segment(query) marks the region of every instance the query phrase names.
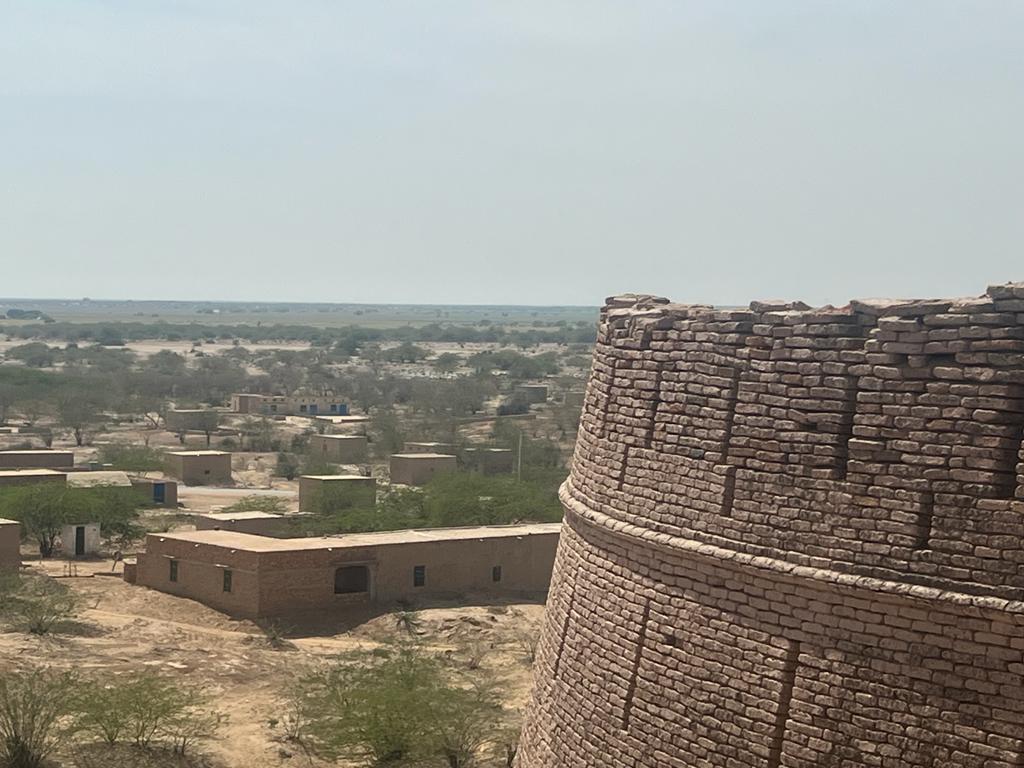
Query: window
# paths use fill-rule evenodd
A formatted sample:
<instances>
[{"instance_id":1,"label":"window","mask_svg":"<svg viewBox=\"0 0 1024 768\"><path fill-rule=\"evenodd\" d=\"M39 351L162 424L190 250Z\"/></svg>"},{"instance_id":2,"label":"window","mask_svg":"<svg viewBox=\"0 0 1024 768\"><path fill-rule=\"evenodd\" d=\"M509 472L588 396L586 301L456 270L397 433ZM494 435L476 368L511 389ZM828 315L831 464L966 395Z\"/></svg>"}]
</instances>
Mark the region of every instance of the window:
<instances>
[{"instance_id":1,"label":"window","mask_svg":"<svg viewBox=\"0 0 1024 768\"><path fill-rule=\"evenodd\" d=\"M169 580L172 582L178 582L178 561L174 560L169 560Z\"/></svg>"},{"instance_id":2,"label":"window","mask_svg":"<svg viewBox=\"0 0 1024 768\"><path fill-rule=\"evenodd\" d=\"M492 582L500 582L502 577L502 567L499 565L492 567Z\"/></svg>"},{"instance_id":3,"label":"window","mask_svg":"<svg viewBox=\"0 0 1024 768\"><path fill-rule=\"evenodd\" d=\"M228 593L232 593L232 579L233 575L231 570L225 569L223 572L223 592Z\"/></svg>"},{"instance_id":4,"label":"window","mask_svg":"<svg viewBox=\"0 0 1024 768\"><path fill-rule=\"evenodd\" d=\"M413 575L413 587L421 587L425 586L426 574L426 567L422 565L414 566Z\"/></svg>"},{"instance_id":5,"label":"window","mask_svg":"<svg viewBox=\"0 0 1024 768\"><path fill-rule=\"evenodd\" d=\"M344 566L336 569L335 576L334 590L335 594L352 594L365 593L369 591L369 570L367 566L358 565L356 566Z\"/></svg>"},{"instance_id":6,"label":"window","mask_svg":"<svg viewBox=\"0 0 1024 768\"><path fill-rule=\"evenodd\" d=\"M306 413L307 411L307 406L305 405L300 405L299 409L300 413Z\"/></svg>"}]
</instances>

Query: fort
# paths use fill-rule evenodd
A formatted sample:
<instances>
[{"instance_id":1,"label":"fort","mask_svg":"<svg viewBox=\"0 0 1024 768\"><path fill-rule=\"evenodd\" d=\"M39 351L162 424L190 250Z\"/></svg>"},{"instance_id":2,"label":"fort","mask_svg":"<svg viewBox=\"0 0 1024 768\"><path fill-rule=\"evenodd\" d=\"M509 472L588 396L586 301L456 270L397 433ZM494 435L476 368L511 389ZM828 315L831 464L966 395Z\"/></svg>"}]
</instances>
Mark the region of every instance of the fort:
<instances>
[{"instance_id":1,"label":"fort","mask_svg":"<svg viewBox=\"0 0 1024 768\"><path fill-rule=\"evenodd\" d=\"M746 311L674 304L662 298L632 295L609 299L602 314L571 475L560 490L565 516L535 672L535 687L518 755L519 768L821 768L955 766L962 768L1022 768L1024 762L1024 284L993 286L981 298L917 301L855 301L842 308L755 302Z\"/></svg>"}]
</instances>

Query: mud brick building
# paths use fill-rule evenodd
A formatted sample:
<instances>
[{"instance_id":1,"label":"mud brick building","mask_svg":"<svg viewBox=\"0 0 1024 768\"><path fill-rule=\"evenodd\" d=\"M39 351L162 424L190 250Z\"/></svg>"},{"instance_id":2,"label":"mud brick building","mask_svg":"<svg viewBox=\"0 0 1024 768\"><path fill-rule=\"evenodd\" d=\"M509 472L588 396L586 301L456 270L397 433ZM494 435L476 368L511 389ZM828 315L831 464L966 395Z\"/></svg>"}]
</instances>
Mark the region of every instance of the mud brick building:
<instances>
[{"instance_id":1,"label":"mud brick building","mask_svg":"<svg viewBox=\"0 0 1024 768\"><path fill-rule=\"evenodd\" d=\"M314 435L310 437L309 451L311 456L326 462L338 464L353 464L367 461L368 455L368 438L364 435L327 434L329 435Z\"/></svg>"},{"instance_id":2,"label":"mud brick building","mask_svg":"<svg viewBox=\"0 0 1024 768\"><path fill-rule=\"evenodd\" d=\"M0 572L18 569L21 565L20 550L21 526L19 522L0 518Z\"/></svg>"},{"instance_id":3,"label":"mud brick building","mask_svg":"<svg viewBox=\"0 0 1024 768\"><path fill-rule=\"evenodd\" d=\"M455 472L458 468L458 460L456 456L452 455L429 453L406 453L404 454L393 454L390 458L390 482L394 484L401 484L415 486L425 485L436 474Z\"/></svg>"},{"instance_id":4,"label":"mud brick building","mask_svg":"<svg viewBox=\"0 0 1024 768\"><path fill-rule=\"evenodd\" d=\"M16 450L0 451L0 469L22 469L31 468L54 469L64 469L71 468L74 464L74 455L72 451L49 450L40 449L38 450Z\"/></svg>"},{"instance_id":5,"label":"mud brick building","mask_svg":"<svg viewBox=\"0 0 1024 768\"><path fill-rule=\"evenodd\" d=\"M472 469L485 475L504 474L511 473L514 469L515 457L511 449L503 448L467 448L464 452L466 465Z\"/></svg>"},{"instance_id":6,"label":"mud brick building","mask_svg":"<svg viewBox=\"0 0 1024 768\"><path fill-rule=\"evenodd\" d=\"M49 482L56 482L65 485L67 478L67 473L48 469L24 469L20 470L0 470L0 489L7 487Z\"/></svg>"},{"instance_id":7,"label":"mud brick building","mask_svg":"<svg viewBox=\"0 0 1024 768\"><path fill-rule=\"evenodd\" d=\"M181 451L169 453L167 457L167 472L177 478L186 485L228 485L232 483L231 466L231 454L227 452L211 450L203 451Z\"/></svg>"},{"instance_id":8,"label":"mud brick building","mask_svg":"<svg viewBox=\"0 0 1024 768\"><path fill-rule=\"evenodd\" d=\"M299 511L320 512L324 513L354 506L373 507L376 501L376 480L372 477L357 475L304 475L299 477Z\"/></svg>"},{"instance_id":9,"label":"mud brick building","mask_svg":"<svg viewBox=\"0 0 1024 768\"><path fill-rule=\"evenodd\" d=\"M328 612L403 599L448 597L471 594L500 596L544 594L549 584L559 533L559 523L383 532L314 538L277 539L219 530L148 535L145 552L125 568L125 580L162 591L190 598L237 616L253 618L311 612Z\"/></svg>"},{"instance_id":10,"label":"mud brick building","mask_svg":"<svg viewBox=\"0 0 1024 768\"><path fill-rule=\"evenodd\" d=\"M240 512L215 512L193 515L193 521L197 531L216 530L223 530L260 536L277 537L282 537L290 533L289 521L295 520L297 516L289 516L252 510Z\"/></svg>"},{"instance_id":11,"label":"mud brick building","mask_svg":"<svg viewBox=\"0 0 1024 768\"><path fill-rule=\"evenodd\" d=\"M604 308L571 476L560 491L566 515L536 666L536 682L518 757L520 768L796 768L915 767L1021 768L1024 756L1024 284L991 287L980 299L855 302L841 308L755 303L746 311L725 311L639 296L612 298Z\"/></svg>"}]
</instances>

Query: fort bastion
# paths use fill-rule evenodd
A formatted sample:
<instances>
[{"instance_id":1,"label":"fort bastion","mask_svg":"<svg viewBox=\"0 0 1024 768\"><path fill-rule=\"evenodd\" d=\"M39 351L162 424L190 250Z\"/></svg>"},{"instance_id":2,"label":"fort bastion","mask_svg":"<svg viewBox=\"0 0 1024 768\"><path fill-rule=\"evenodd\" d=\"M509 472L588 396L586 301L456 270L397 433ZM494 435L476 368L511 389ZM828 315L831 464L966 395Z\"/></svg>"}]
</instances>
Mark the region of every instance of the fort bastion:
<instances>
[{"instance_id":1,"label":"fort bastion","mask_svg":"<svg viewBox=\"0 0 1024 768\"><path fill-rule=\"evenodd\" d=\"M842 308L754 302L747 311L674 304L662 298L630 295L608 300L602 315L572 471L560 493L566 513L536 665L536 684L518 756L520 768L821 768L955 766L962 768L1023 768L1024 758L1024 283L991 287L981 298L916 301L854 301Z\"/></svg>"}]
</instances>

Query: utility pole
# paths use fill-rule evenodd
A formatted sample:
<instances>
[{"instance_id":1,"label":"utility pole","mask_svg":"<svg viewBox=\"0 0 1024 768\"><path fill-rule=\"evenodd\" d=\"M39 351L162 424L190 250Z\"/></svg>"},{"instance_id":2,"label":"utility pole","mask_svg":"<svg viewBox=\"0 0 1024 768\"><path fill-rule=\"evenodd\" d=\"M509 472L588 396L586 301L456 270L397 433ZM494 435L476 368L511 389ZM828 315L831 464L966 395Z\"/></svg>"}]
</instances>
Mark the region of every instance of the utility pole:
<instances>
[{"instance_id":1,"label":"utility pole","mask_svg":"<svg viewBox=\"0 0 1024 768\"><path fill-rule=\"evenodd\" d=\"M523 436L522 432L520 430L518 440L518 449L517 472L517 482L521 482L522 458Z\"/></svg>"}]
</instances>

